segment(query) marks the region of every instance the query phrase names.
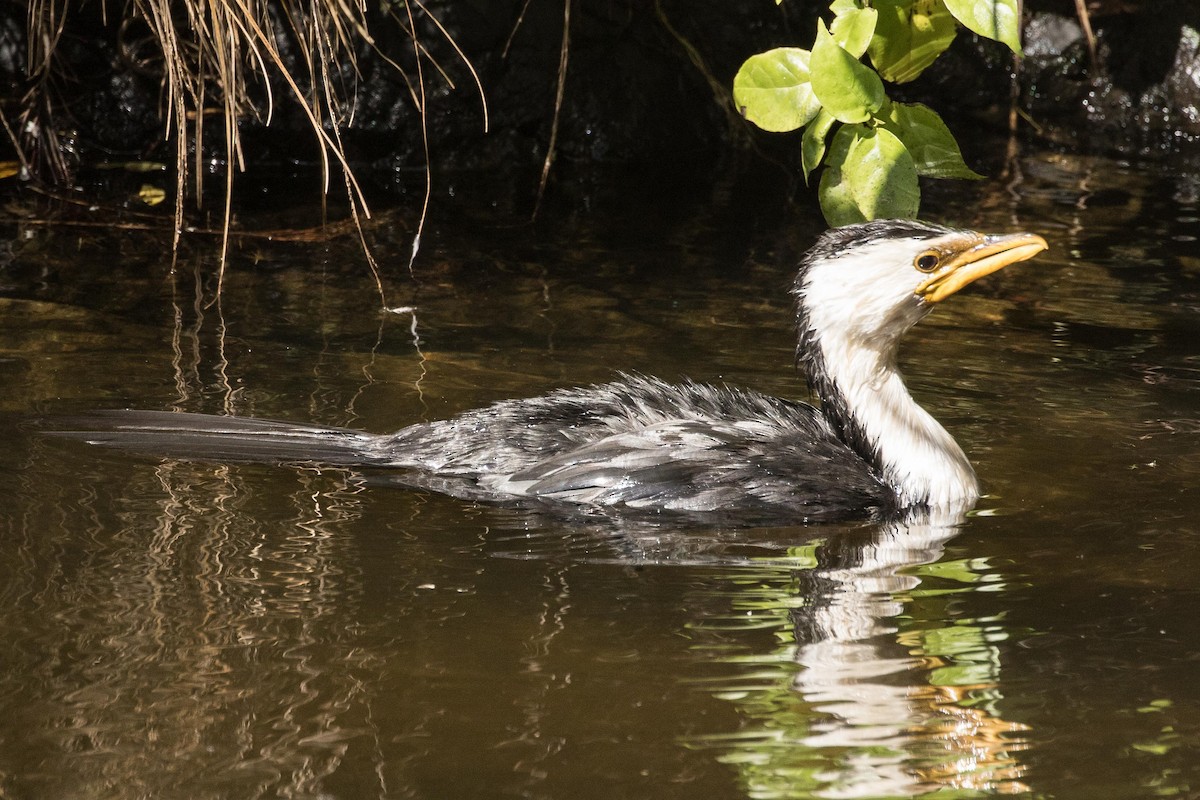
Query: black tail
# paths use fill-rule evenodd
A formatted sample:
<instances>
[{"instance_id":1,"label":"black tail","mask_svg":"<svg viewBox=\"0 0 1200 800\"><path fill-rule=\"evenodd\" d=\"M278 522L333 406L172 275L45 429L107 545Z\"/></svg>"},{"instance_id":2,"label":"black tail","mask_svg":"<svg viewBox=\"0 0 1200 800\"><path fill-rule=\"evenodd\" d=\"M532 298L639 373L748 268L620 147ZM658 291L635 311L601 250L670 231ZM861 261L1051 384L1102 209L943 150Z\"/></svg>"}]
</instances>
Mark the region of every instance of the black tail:
<instances>
[{"instance_id":1,"label":"black tail","mask_svg":"<svg viewBox=\"0 0 1200 800\"><path fill-rule=\"evenodd\" d=\"M310 462L338 466L386 465L390 460L381 451L383 437L343 428L329 428L278 421L187 413L129 410L116 410L43 420L42 426L49 435L85 441L91 444L160 457L221 462L266 463Z\"/></svg>"}]
</instances>

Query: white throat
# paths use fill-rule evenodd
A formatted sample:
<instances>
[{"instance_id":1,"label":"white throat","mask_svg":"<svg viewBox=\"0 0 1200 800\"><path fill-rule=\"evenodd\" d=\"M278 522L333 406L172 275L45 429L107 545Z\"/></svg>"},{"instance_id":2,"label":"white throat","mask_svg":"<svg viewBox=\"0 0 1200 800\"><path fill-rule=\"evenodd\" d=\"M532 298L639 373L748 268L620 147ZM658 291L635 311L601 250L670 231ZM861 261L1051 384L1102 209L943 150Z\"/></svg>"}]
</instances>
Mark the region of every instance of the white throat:
<instances>
[{"instance_id":1,"label":"white throat","mask_svg":"<svg viewBox=\"0 0 1200 800\"><path fill-rule=\"evenodd\" d=\"M868 443L877 454L884 481L896 491L900 506L927 505L937 507L975 503L979 495L978 484L973 470L963 451L946 430L911 397L895 364L895 342L856 339L852 336L826 334L819 339L827 380L841 396L846 408Z\"/></svg>"}]
</instances>

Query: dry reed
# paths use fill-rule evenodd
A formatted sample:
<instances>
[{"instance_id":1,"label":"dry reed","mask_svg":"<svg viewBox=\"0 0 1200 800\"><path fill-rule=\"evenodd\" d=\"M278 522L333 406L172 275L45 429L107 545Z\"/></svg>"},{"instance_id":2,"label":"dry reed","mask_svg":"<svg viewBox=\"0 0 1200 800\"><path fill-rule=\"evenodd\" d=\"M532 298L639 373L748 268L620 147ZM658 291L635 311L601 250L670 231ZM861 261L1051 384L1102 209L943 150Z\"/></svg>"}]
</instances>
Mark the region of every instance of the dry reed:
<instances>
[{"instance_id":1,"label":"dry reed","mask_svg":"<svg viewBox=\"0 0 1200 800\"><path fill-rule=\"evenodd\" d=\"M250 118L269 127L278 105L290 102L302 112L319 145L324 193L336 174L342 178L355 222L369 215L366 199L347 157L342 136L353 120L359 89L359 53L368 47L401 75L419 115L422 137L426 136L426 63L447 83L451 80L421 40L421 30L435 30L451 47L471 75L483 99L483 89L469 60L422 0L389 0L371 24L397 24L413 44L407 68L377 49L371 29L367 0L128 0L112 19L113 8L104 6L105 22L121 25L121 31L144 24L162 56L152 61L161 79L162 137L174 144L176 167L174 243L177 247L187 206L189 175L196 180L189 198L199 207L204 199L202 189L205 119L215 113L223 122L221 143L226 161L222 271L227 247L234 175L247 165L239 125ZM17 104L19 110L15 126L3 120L26 173L40 173L60 182L70 176L69 149L55 126L56 85L71 68L60 59L59 46L69 15L87 0L28 0L27 91ZM426 199L430 187L426 170Z\"/></svg>"}]
</instances>

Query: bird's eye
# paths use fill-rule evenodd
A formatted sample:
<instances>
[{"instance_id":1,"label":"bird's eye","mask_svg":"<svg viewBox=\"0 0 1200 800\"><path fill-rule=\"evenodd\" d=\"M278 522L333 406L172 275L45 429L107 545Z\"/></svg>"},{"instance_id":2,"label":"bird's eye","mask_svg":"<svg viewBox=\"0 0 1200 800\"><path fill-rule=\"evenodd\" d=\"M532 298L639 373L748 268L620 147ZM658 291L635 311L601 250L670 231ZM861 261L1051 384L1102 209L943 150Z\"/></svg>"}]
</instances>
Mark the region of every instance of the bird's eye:
<instances>
[{"instance_id":1,"label":"bird's eye","mask_svg":"<svg viewBox=\"0 0 1200 800\"><path fill-rule=\"evenodd\" d=\"M934 271L940 265L940 257L935 252L926 252L919 256L914 262L917 269L926 273Z\"/></svg>"}]
</instances>

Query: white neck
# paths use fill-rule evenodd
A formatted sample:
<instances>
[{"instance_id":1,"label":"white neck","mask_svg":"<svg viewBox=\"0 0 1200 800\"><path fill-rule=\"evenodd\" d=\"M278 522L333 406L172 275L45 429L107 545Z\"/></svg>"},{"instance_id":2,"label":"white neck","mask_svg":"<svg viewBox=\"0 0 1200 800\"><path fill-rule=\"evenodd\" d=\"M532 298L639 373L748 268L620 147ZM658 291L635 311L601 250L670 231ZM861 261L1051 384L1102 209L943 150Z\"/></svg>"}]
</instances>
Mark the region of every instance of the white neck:
<instances>
[{"instance_id":1,"label":"white neck","mask_svg":"<svg viewBox=\"0 0 1200 800\"><path fill-rule=\"evenodd\" d=\"M884 481L893 488L902 507L924 504L935 507L975 503L979 495L978 484L973 470L963 451L946 430L911 397L895 364L896 341L863 340L850 335L830 335L826 332L818 341L823 362L826 394L831 389L840 395L849 419L843 422L855 425L869 447L873 449Z\"/></svg>"}]
</instances>

